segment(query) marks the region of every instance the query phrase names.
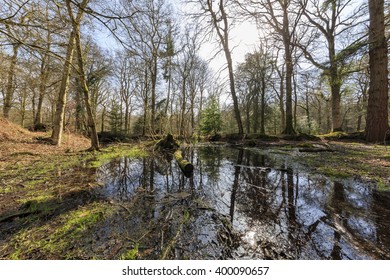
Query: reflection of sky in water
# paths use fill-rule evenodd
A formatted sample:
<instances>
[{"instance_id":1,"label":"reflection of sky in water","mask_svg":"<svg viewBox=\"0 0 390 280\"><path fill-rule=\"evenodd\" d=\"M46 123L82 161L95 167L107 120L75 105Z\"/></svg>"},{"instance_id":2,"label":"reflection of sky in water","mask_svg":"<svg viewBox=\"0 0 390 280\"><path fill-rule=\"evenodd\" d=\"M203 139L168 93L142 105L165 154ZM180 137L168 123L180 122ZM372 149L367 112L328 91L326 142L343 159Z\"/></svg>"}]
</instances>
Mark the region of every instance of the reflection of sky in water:
<instances>
[{"instance_id":1,"label":"reflection of sky in water","mask_svg":"<svg viewBox=\"0 0 390 280\"><path fill-rule=\"evenodd\" d=\"M188 192L221 215L226 216L232 221L234 230L240 235L241 241L239 246L233 250L232 258L282 258L311 259L348 259L383 258L389 255L388 243L390 238L382 236L389 228L377 230L378 215L373 211L373 188L355 180L345 180L336 183L320 175L311 175L300 169L299 165L289 158L281 155L265 155L253 149L241 151L227 148L203 147L184 155L195 164L195 170L192 178L186 178L181 172L174 161L169 162L161 158L131 159L121 159L105 164L98 172L99 181L104 185L102 194L116 200L128 200L141 190L151 191L157 201L163 200L167 193ZM210 248L221 246L218 242L218 222L208 211L199 211L190 227L193 238L198 244L191 243L192 249L197 248L199 255L210 255ZM375 252L378 235L382 241L380 253Z\"/></svg>"}]
</instances>

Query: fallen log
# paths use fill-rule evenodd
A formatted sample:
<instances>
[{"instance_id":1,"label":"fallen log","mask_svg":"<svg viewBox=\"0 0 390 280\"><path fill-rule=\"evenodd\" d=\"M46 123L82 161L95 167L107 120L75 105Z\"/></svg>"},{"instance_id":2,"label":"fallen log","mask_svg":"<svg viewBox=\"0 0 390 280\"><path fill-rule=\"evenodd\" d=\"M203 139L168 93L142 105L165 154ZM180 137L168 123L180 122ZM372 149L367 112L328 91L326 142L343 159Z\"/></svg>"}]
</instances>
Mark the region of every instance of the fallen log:
<instances>
[{"instance_id":1,"label":"fallen log","mask_svg":"<svg viewBox=\"0 0 390 280\"><path fill-rule=\"evenodd\" d=\"M174 156L179 166L186 176L188 175L188 176L192 175L193 169L194 171L194 166L188 161L182 157L182 153L180 150L176 150L174 154Z\"/></svg>"},{"instance_id":2,"label":"fallen log","mask_svg":"<svg viewBox=\"0 0 390 280\"><path fill-rule=\"evenodd\" d=\"M182 153L179 149L179 145L171 134L167 134L164 138L160 140L155 144L155 148L160 151L164 153L168 156L169 160L171 159L171 155L173 154L179 166L183 172L186 177L191 177L193 173L194 167L190 162L183 158Z\"/></svg>"}]
</instances>

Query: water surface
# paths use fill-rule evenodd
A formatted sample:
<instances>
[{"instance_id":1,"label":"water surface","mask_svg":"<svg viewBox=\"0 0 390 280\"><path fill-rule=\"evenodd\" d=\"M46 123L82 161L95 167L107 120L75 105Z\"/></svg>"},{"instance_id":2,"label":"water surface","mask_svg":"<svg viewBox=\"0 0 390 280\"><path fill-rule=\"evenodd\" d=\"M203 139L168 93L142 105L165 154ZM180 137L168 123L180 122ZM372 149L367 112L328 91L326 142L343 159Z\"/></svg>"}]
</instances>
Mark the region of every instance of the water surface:
<instances>
[{"instance_id":1,"label":"water surface","mask_svg":"<svg viewBox=\"0 0 390 280\"><path fill-rule=\"evenodd\" d=\"M375 186L354 179L332 180L320 174L315 174L297 163L292 155L283 155L257 149L239 149L216 146L202 146L185 150L183 154L195 167L194 173L189 176L184 175L172 157L160 154L141 159L121 158L106 164L98 170L98 177L103 186L99 194L124 205L142 196L142 201L136 205L143 214L143 218L132 215L133 223L122 230L132 231L134 227L141 228L152 220L157 226L153 228L155 241L149 249L155 251L153 257L161 256L168 245L174 247L168 258L177 259L377 259L390 259L390 209L388 199L375 190Z\"/></svg>"}]
</instances>

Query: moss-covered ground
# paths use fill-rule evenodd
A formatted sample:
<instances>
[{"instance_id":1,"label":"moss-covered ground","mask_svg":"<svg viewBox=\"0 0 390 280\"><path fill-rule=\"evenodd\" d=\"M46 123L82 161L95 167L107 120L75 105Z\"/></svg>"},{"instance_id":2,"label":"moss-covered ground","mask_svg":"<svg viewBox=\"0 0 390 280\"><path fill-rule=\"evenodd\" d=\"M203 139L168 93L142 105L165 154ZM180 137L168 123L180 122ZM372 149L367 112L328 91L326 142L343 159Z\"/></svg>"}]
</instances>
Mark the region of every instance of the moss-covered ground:
<instances>
[{"instance_id":1,"label":"moss-covered ground","mask_svg":"<svg viewBox=\"0 0 390 280\"><path fill-rule=\"evenodd\" d=\"M4 153L4 157L10 160L2 162L0 176L0 259L76 259L107 258L120 258L122 253L120 249L115 255L98 254L92 250L90 245L95 242L93 236L97 226L114 219L114 215L123 210L120 206L101 198L96 194L95 190L100 187L96 179L96 168L115 158L122 157L144 157L147 153L141 145L118 145L104 148L98 152L86 152L82 151L44 154L37 152L25 153ZM110 242L109 236L106 241ZM129 247L124 244L123 248Z\"/></svg>"},{"instance_id":2,"label":"moss-covered ground","mask_svg":"<svg viewBox=\"0 0 390 280\"><path fill-rule=\"evenodd\" d=\"M313 172L323 174L335 178L342 178L355 177L376 183L379 190L390 191L390 148L383 145L376 145L357 142L334 142L336 141L327 143L330 150L329 152L311 152L300 153L297 159L308 166Z\"/></svg>"}]
</instances>

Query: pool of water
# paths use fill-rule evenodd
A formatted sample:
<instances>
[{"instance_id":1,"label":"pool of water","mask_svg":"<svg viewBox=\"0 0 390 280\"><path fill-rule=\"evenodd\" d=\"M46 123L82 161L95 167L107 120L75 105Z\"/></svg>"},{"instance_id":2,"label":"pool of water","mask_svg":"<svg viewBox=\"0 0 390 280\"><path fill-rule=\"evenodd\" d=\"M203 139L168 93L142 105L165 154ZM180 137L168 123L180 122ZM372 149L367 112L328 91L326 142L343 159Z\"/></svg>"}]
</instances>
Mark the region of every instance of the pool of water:
<instances>
[{"instance_id":1,"label":"pool of water","mask_svg":"<svg viewBox=\"0 0 390 280\"><path fill-rule=\"evenodd\" d=\"M168 243L173 247L167 257L177 259L386 259L390 259L390 203L387 197L376 190L375 186L355 179L332 180L320 174L315 174L295 161L293 155L285 155L257 149L240 149L217 146L201 146L184 150L183 154L195 167L193 174L183 174L172 156L157 153L152 156L141 159L120 158L106 164L97 171L98 179L103 187L99 190L99 194L111 200L124 204L142 196L143 200L137 207L148 209L149 214L147 219L158 221L159 225L155 229L156 246L151 249L158 251L155 256L163 253Z\"/></svg>"}]
</instances>

